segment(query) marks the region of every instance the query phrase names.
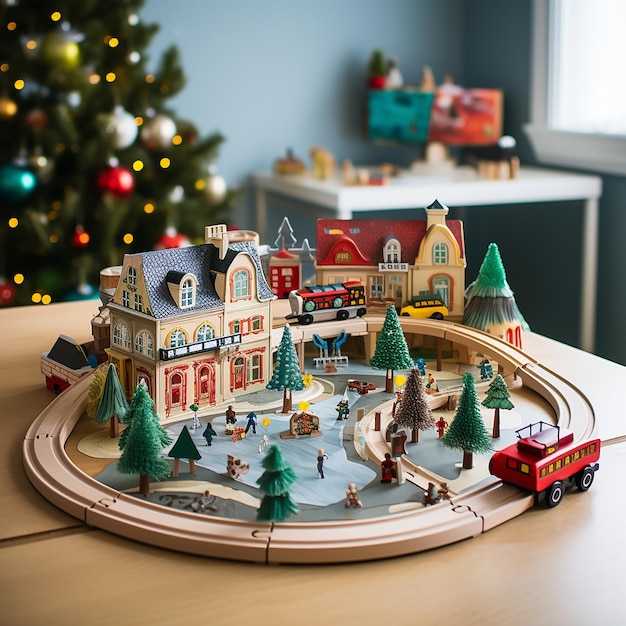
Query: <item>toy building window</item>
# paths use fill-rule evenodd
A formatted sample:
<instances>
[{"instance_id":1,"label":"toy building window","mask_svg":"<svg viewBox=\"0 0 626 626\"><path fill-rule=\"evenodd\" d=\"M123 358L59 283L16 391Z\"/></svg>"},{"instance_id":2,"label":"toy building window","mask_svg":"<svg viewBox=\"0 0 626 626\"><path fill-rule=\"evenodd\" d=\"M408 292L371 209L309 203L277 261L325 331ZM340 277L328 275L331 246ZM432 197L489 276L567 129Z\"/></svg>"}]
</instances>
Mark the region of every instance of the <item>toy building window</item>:
<instances>
[{"instance_id":1,"label":"toy building window","mask_svg":"<svg viewBox=\"0 0 626 626\"><path fill-rule=\"evenodd\" d=\"M207 323L203 323L196 331L196 341L205 341L211 339L215 336L215 329L211 324Z\"/></svg>"},{"instance_id":2,"label":"toy building window","mask_svg":"<svg viewBox=\"0 0 626 626\"><path fill-rule=\"evenodd\" d=\"M188 308L193 306L195 302L195 286L192 280L189 278L183 281L181 286L180 295L180 308Z\"/></svg>"},{"instance_id":3,"label":"toy building window","mask_svg":"<svg viewBox=\"0 0 626 626\"><path fill-rule=\"evenodd\" d=\"M171 348L179 347L187 344L187 335L185 331L181 329L175 329L170 332L168 340L168 346Z\"/></svg>"},{"instance_id":4,"label":"toy building window","mask_svg":"<svg viewBox=\"0 0 626 626\"><path fill-rule=\"evenodd\" d=\"M346 251L340 251L335 254L335 263L343 263L343 264L352 262L352 256L350 252Z\"/></svg>"},{"instance_id":5,"label":"toy building window","mask_svg":"<svg viewBox=\"0 0 626 626\"><path fill-rule=\"evenodd\" d=\"M114 344L128 350L132 349L131 348L131 338L130 331L127 325L123 322L119 322L114 326L113 339Z\"/></svg>"},{"instance_id":6,"label":"toy building window","mask_svg":"<svg viewBox=\"0 0 626 626\"><path fill-rule=\"evenodd\" d=\"M127 274L127 281L129 285L136 286L137 282L137 269L133 267L128 267Z\"/></svg>"},{"instance_id":7,"label":"toy building window","mask_svg":"<svg viewBox=\"0 0 626 626\"><path fill-rule=\"evenodd\" d=\"M233 320L230 324L231 334L236 334L241 332L241 320Z\"/></svg>"},{"instance_id":8,"label":"toy building window","mask_svg":"<svg viewBox=\"0 0 626 626\"><path fill-rule=\"evenodd\" d=\"M247 379L248 383L252 383L261 380L261 362L262 357L258 354L253 354L247 361Z\"/></svg>"},{"instance_id":9,"label":"toy building window","mask_svg":"<svg viewBox=\"0 0 626 626\"><path fill-rule=\"evenodd\" d=\"M149 357L154 357L154 345L152 336L149 332L145 331L140 331L137 335L135 341L135 351L141 354L143 354Z\"/></svg>"},{"instance_id":10,"label":"toy building window","mask_svg":"<svg viewBox=\"0 0 626 626\"><path fill-rule=\"evenodd\" d=\"M252 331L258 331L262 330L262 317L257 315L258 316L253 316L250 320L250 326Z\"/></svg>"},{"instance_id":11,"label":"toy building window","mask_svg":"<svg viewBox=\"0 0 626 626\"><path fill-rule=\"evenodd\" d=\"M122 305L126 307L130 307L130 296L128 291L124 290L122 292Z\"/></svg>"},{"instance_id":12,"label":"toy building window","mask_svg":"<svg viewBox=\"0 0 626 626\"><path fill-rule=\"evenodd\" d=\"M383 252L383 255L386 263L399 263L401 256L401 250L399 242L397 239L389 239L385 244Z\"/></svg>"},{"instance_id":13,"label":"toy building window","mask_svg":"<svg viewBox=\"0 0 626 626\"><path fill-rule=\"evenodd\" d=\"M182 309L194 307L196 302L197 279L193 274L175 271L171 271L167 273L166 282L171 296L175 304Z\"/></svg>"},{"instance_id":14,"label":"toy building window","mask_svg":"<svg viewBox=\"0 0 626 626\"><path fill-rule=\"evenodd\" d=\"M433 265L444 265L448 264L448 247L445 243L441 242L436 242L433 247Z\"/></svg>"},{"instance_id":15,"label":"toy building window","mask_svg":"<svg viewBox=\"0 0 626 626\"><path fill-rule=\"evenodd\" d=\"M134 309L140 312L143 312L143 304L142 295L140 294L135 293L134 296Z\"/></svg>"},{"instance_id":16,"label":"toy building window","mask_svg":"<svg viewBox=\"0 0 626 626\"><path fill-rule=\"evenodd\" d=\"M247 269L243 268L235 271L233 278L233 288L232 299L234 300L250 298L250 273Z\"/></svg>"}]
</instances>

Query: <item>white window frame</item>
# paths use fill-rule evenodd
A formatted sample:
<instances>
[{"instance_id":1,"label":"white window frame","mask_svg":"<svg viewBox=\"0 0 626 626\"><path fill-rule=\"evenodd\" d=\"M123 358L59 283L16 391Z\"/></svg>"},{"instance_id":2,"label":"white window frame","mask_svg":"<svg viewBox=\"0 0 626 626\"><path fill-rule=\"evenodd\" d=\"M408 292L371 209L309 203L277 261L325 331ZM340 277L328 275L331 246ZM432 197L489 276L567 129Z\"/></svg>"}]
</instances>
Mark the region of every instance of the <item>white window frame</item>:
<instances>
[{"instance_id":1,"label":"white window frame","mask_svg":"<svg viewBox=\"0 0 626 626\"><path fill-rule=\"evenodd\" d=\"M533 0L533 55L531 69L531 86L532 90L531 107L531 123L524 126L538 160L543 163L622 176L626 175L626 136L556 130L549 127L548 112L548 100L550 96L549 79L550 51L550 21L553 16L553 0Z\"/></svg>"}]
</instances>

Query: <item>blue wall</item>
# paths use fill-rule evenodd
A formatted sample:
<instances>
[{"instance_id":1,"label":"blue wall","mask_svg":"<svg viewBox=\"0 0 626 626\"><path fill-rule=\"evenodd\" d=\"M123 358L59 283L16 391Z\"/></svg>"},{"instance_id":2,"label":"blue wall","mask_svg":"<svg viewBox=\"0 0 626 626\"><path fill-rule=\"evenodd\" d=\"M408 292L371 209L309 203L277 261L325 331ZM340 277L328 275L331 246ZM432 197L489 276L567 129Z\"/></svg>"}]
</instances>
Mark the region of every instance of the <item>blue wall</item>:
<instances>
[{"instance_id":1,"label":"blue wall","mask_svg":"<svg viewBox=\"0 0 626 626\"><path fill-rule=\"evenodd\" d=\"M143 20L162 25L149 51L153 61L172 42L178 46L188 80L186 89L171 101L179 116L193 121L204 135L217 130L228 138L216 164L230 185L244 188L233 221L241 227L254 227L253 200L248 178L254 171L271 169L273 161L289 147L308 162L308 151L313 144L327 147L341 161L348 158L359 164L390 162L405 166L419 155L416 148L383 148L366 144L361 133L367 58L376 46L397 57L406 83L418 84L424 64L432 67L437 81L450 72L461 85L502 88L505 93L504 131L517 137L522 164L534 162L534 156L521 128L529 120L532 0L318 0L311 2L288 0L187 0L175 4L168 0L147 0L141 15ZM519 306L535 331L576 346L578 340L580 286L580 253L582 208L580 203L549 203L505 210L498 207L452 211L465 222L468 256L467 282L474 279L489 242L497 241ZM597 353L626 365L626 334L621 327L626 315L626 255L622 252L626 227L626 178L605 177L600 212L600 239ZM278 207L278 215L289 214L299 239L314 233L301 231L315 219L314 208L286 203ZM268 232L274 232L278 224L269 223Z\"/></svg>"}]
</instances>

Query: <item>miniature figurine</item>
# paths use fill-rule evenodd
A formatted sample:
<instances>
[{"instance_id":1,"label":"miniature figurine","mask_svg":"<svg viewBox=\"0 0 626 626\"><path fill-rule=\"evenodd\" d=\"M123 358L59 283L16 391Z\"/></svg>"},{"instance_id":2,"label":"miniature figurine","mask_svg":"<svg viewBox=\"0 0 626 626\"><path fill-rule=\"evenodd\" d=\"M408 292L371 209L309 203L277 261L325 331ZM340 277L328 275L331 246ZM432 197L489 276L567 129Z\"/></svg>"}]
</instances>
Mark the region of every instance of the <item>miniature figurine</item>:
<instances>
[{"instance_id":1,"label":"miniature figurine","mask_svg":"<svg viewBox=\"0 0 626 626\"><path fill-rule=\"evenodd\" d=\"M499 438L500 434L500 409L510 410L514 408L513 404L509 399L510 395L507 388L506 383L501 374L497 374L491 383L487 391L486 397L481 404L486 407L494 409L494 416L492 434L492 438Z\"/></svg>"},{"instance_id":2,"label":"miniature figurine","mask_svg":"<svg viewBox=\"0 0 626 626\"><path fill-rule=\"evenodd\" d=\"M266 434L264 434L261 439L260 444L259 442L258 452L261 453L267 452L267 449L268 451L270 445L269 438Z\"/></svg>"},{"instance_id":3,"label":"miniature figurine","mask_svg":"<svg viewBox=\"0 0 626 626\"><path fill-rule=\"evenodd\" d=\"M380 463L381 473L381 483L391 483L392 479L396 478L397 474L396 469L396 463L392 459L390 453L386 452L384 460Z\"/></svg>"},{"instance_id":4,"label":"miniature figurine","mask_svg":"<svg viewBox=\"0 0 626 626\"><path fill-rule=\"evenodd\" d=\"M232 405L228 405L228 407L225 413L225 420L226 424L230 424L233 425L237 422L236 413L233 409Z\"/></svg>"},{"instance_id":5,"label":"miniature figurine","mask_svg":"<svg viewBox=\"0 0 626 626\"><path fill-rule=\"evenodd\" d=\"M426 393L434 393L438 391L438 388L436 382L432 373L428 373L428 380L425 386L426 388Z\"/></svg>"},{"instance_id":6,"label":"miniature figurine","mask_svg":"<svg viewBox=\"0 0 626 626\"><path fill-rule=\"evenodd\" d=\"M201 427L201 423L197 415L197 413L200 407L196 404L194 403L189 406L189 408L193 413L193 420L191 428L194 431L200 428Z\"/></svg>"},{"instance_id":7,"label":"miniature figurine","mask_svg":"<svg viewBox=\"0 0 626 626\"><path fill-rule=\"evenodd\" d=\"M424 494L422 502L424 506L436 504L441 501L441 496L439 492L433 483L429 481L427 490Z\"/></svg>"},{"instance_id":8,"label":"miniature figurine","mask_svg":"<svg viewBox=\"0 0 626 626\"><path fill-rule=\"evenodd\" d=\"M445 420L443 416L441 416L435 425L437 429L439 438L442 438L445 432L445 430L448 426L448 422Z\"/></svg>"},{"instance_id":9,"label":"miniature figurine","mask_svg":"<svg viewBox=\"0 0 626 626\"><path fill-rule=\"evenodd\" d=\"M283 334L276 355L276 365L273 371L272 377L266 386L267 389L283 391L283 400L282 413L288 413L292 408L292 391L302 391L304 386L300 369L300 365L297 353L293 341L288 323L283 329Z\"/></svg>"},{"instance_id":10,"label":"miniature figurine","mask_svg":"<svg viewBox=\"0 0 626 626\"><path fill-rule=\"evenodd\" d=\"M425 375L426 377L425 363L424 358L420 357L416 360L415 365L419 372L420 376L424 377Z\"/></svg>"},{"instance_id":11,"label":"miniature figurine","mask_svg":"<svg viewBox=\"0 0 626 626\"><path fill-rule=\"evenodd\" d=\"M253 411L247 414L247 424L244 433L247 435L248 432L251 427L252 429L253 434L256 434L257 415Z\"/></svg>"},{"instance_id":12,"label":"miniature figurine","mask_svg":"<svg viewBox=\"0 0 626 626\"><path fill-rule=\"evenodd\" d=\"M391 57L388 62L388 70L386 82L386 88L391 89L398 89L402 87L404 83L402 75L399 69L398 62L395 57Z\"/></svg>"},{"instance_id":13,"label":"miniature figurine","mask_svg":"<svg viewBox=\"0 0 626 626\"><path fill-rule=\"evenodd\" d=\"M317 468L318 474L320 478L324 479L324 474L323 467L324 459L328 459L328 457L325 453L323 449L320 448L318 451L317 462Z\"/></svg>"},{"instance_id":14,"label":"miniature figurine","mask_svg":"<svg viewBox=\"0 0 626 626\"><path fill-rule=\"evenodd\" d=\"M419 441L419 430L425 431L435 426L435 420L427 398L422 380L416 368L411 368L404 387L403 400L399 407L395 416L395 420L400 426L411 429L411 442L415 443Z\"/></svg>"},{"instance_id":15,"label":"miniature figurine","mask_svg":"<svg viewBox=\"0 0 626 626\"><path fill-rule=\"evenodd\" d=\"M346 500L345 504L346 508L362 508L362 504L358 497L358 492L355 483L349 483L348 489L346 491Z\"/></svg>"},{"instance_id":16,"label":"miniature figurine","mask_svg":"<svg viewBox=\"0 0 626 626\"><path fill-rule=\"evenodd\" d=\"M479 368L481 380L490 380L493 376L493 369L489 359L485 358L477 366L478 370Z\"/></svg>"},{"instance_id":17,"label":"miniature figurine","mask_svg":"<svg viewBox=\"0 0 626 626\"><path fill-rule=\"evenodd\" d=\"M298 504L291 498L289 491L290 486L297 480L297 476L290 465L283 460L279 447L274 443L262 461L262 465L265 470L261 476L256 481L261 492L265 493L257 513L257 520L261 521L276 522L284 521L289 515L299 512Z\"/></svg>"},{"instance_id":18,"label":"miniature figurine","mask_svg":"<svg viewBox=\"0 0 626 626\"><path fill-rule=\"evenodd\" d=\"M213 428L210 422L207 422L207 426L202 435L205 438L207 447L212 445L212 440L213 436L217 436L216 432Z\"/></svg>"},{"instance_id":19,"label":"miniature figurine","mask_svg":"<svg viewBox=\"0 0 626 626\"><path fill-rule=\"evenodd\" d=\"M338 414L337 420L348 420L350 411L349 404L347 398L342 398L344 399L340 400L336 407L336 410Z\"/></svg>"},{"instance_id":20,"label":"miniature figurine","mask_svg":"<svg viewBox=\"0 0 626 626\"><path fill-rule=\"evenodd\" d=\"M449 493L449 489L447 483L448 482L442 482L440 485L439 492L441 496L442 499L448 500L452 499Z\"/></svg>"}]
</instances>

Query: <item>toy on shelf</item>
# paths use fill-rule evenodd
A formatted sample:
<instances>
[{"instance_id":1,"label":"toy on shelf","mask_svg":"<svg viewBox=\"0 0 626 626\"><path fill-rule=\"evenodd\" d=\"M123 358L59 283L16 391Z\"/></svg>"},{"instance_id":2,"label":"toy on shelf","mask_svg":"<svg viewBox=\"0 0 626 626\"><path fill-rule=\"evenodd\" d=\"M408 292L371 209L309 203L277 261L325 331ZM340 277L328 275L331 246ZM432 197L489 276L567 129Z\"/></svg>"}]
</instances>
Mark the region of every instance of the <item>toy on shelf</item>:
<instances>
[{"instance_id":1,"label":"toy on shelf","mask_svg":"<svg viewBox=\"0 0 626 626\"><path fill-rule=\"evenodd\" d=\"M462 469L471 469L473 465L473 453L492 451L491 441L485 427L482 417L472 374L468 372L463 375L463 388L456 413L448 430L441 439L441 443L447 447L463 450Z\"/></svg>"},{"instance_id":2,"label":"toy on shelf","mask_svg":"<svg viewBox=\"0 0 626 626\"><path fill-rule=\"evenodd\" d=\"M216 432L213 428L210 422L211 421L207 421L207 425L205 429L202 434L206 441L206 445L210 447L212 443L213 436L217 436Z\"/></svg>"},{"instance_id":3,"label":"toy on shelf","mask_svg":"<svg viewBox=\"0 0 626 626\"><path fill-rule=\"evenodd\" d=\"M261 491L265 494L257 513L257 520L261 521L276 522L284 521L288 516L299 512L299 507L291 497L289 489L297 479L296 474L288 463L284 461L279 446L273 444L261 463L265 471L256 481Z\"/></svg>"},{"instance_id":4,"label":"toy on shelf","mask_svg":"<svg viewBox=\"0 0 626 626\"><path fill-rule=\"evenodd\" d=\"M522 348L522 331L529 328L516 303L513 292L507 283L505 271L497 244L490 243L480 268L476 280L467 287L466 294L465 310L462 323L466 325L491 334L504 340L518 348Z\"/></svg>"},{"instance_id":5,"label":"toy on shelf","mask_svg":"<svg viewBox=\"0 0 626 626\"><path fill-rule=\"evenodd\" d=\"M310 154L313 166L313 178L320 180L328 180L333 178L335 174L335 158L329 151L319 147L315 146L311 148Z\"/></svg>"},{"instance_id":6,"label":"toy on shelf","mask_svg":"<svg viewBox=\"0 0 626 626\"><path fill-rule=\"evenodd\" d=\"M385 393L394 393L394 381L393 374L394 370L401 370L413 368L413 361L410 356L407 344L394 307L390 306L387 311L383 326L377 337L375 353L370 360L370 365L375 369L386 369L386 382Z\"/></svg>"},{"instance_id":7,"label":"toy on shelf","mask_svg":"<svg viewBox=\"0 0 626 626\"><path fill-rule=\"evenodd\" d=\"M371 54L367 66L367 85L369 89L384 89L387 82L387 66L384 54L381 49L376 48Z\"/></svg>"},{"instance_id":8,"label":"toy on shelf","mask_svg":"<svg viewBox=\"0 0 626 626\"><path fill-rule=\"evenodd\" d=\"M486 397L482 402L483 406L494 409L494 417L492 435L493 438L498 438L500 435L500 409L510 410L514 408L513 403L509 400L510 396L504 378L498 373L488 388Z\"/></svg>"},{"instance_id":9,"label":"toy on shelf","mask_svg":"<svg viewBox=\"0 0 626 626\"><path fill-rule=\"evenodd\" d=\"M401 427L410 429L412 434L411 443L419 442L419 430L427 430L435 427L435 420L426 395L425 389L417 369L412 368L405 382L402 401L395 415L395 420Z\"/></svg>"},{"instance_id":10,"label":"toy on shelf","mask_svg":"<svg viewBox=\"0 0 626 626\"><path fill-rule=\"evenodd\" d=\"M176 441L167 456L174 459L173 476L178 478L179 472L181 458L189 460L189 474L195 474L195 462L202 458L186 426L183 427Z\"/></svg>"},{"instance_id":11,"label":"toy on shelf","mask_svg":"<svg viewBox=\"0 0 626 626\"><path fill-rule=\"evenodd\" d=\"M307 168L303 161L295 156L292 149L288 149L285 157L277 159L274 163L274 173L280 175L299 175L306 174Z\"/></svg>"},{"instance_id":12,"label":"toy on shelf","mask_svg":"<svg viewBox=\"0 0 626 626\"><path fill-rule=\"evenodd\" d=\"M404 80L399 68L398 60L394 57L390 57L388 61L388 67L386 79L386 83L385 87L388 89L397 89L402 87L404 83Z\"/></svg>"},{"instance_id":13,"label":"toy on shelf","mask_svg":"<svg viewBox=\"0 0 626 626\"><path fill-rule=\"evenodd\" d=\"M296 319L303 325L308 325L315 321L346 320L352 317L360 317L366 314L365 295L365 287L360 281L350 281L343 283L323 284L305 287L301 289L292 291L289 295L289 300L291 312L285 319L291 320Z\"/></svg>"},{"instance_id":14,"label":"toy on shelf","mask_svg":"<svg viewBox=\"0 0 626 626\"><path fill-rule=\"evenodd\" d=\"M592 485L595 473L599 468L598 462L600 454L601 443L599 439L574 442L574 433L561 427L540 421L515 431L519 441L493 454L489 464L490 473L509 483L538 494L544 492L546 504L551 508L560 504L567 481L574 482L580 491L587 491Z\"/></svg>"},{"instance_id":15,"label":"toy on shelf","mask_svg":"<svg viewBox=\"0 0 626 626\"><path fill-rule=\"evenodd\" d=\"M119 428L120 422L124 422L125 416L129 408L129 406L119 380L116 367L112 363L108 365L107 373L98 408L95 417L96 422L102 424L110 421L110 437L115 438L119 436Z\"/></svg>"},{"instance_id":16,"label":"toy on shelf","mask_svg":"<svg viewBox=\"0 0 626 626\"><path fill-rule=\"evenodd\" d=\"M227 474L236 481L241 476L248 473L250 468L248 463L243 463L240 458L230 454L228 454L227 459Z\"/></svg>"},{"instance_id":17,"label":"toy on shelf","mask_svg":"<svg viewBox=\"0 0 626 626\"><path fill-rule=\"evenodd\" d=\"M301 374L299 361L288 324L283 329L282 338L276 354L276 363L274 368L272 377L266 386L266 389L283 391L283 400L282 413L288 413L292 408L292 391L301 391L304 387Z\"/></svg>"},{"instance_id":18,"label":"toy on shelf","mask_svg":"<svg viewBox=\"0 0 626 626\"><path fill-rule=\"evenodd\" d=\"M474 148L469 152L468 157L469 162L476 165L479 178L490 180L511 179L517 178L520 167L520 162L519 158L516 154L516 141L512 136L504 135L498 139L497 143L487 146Z\"/></svg>"}]
</instances>

